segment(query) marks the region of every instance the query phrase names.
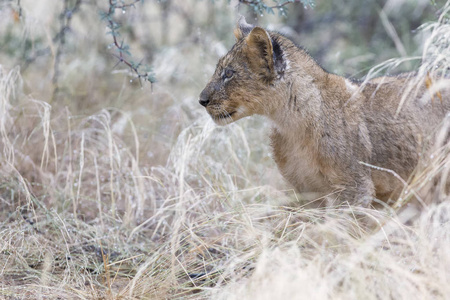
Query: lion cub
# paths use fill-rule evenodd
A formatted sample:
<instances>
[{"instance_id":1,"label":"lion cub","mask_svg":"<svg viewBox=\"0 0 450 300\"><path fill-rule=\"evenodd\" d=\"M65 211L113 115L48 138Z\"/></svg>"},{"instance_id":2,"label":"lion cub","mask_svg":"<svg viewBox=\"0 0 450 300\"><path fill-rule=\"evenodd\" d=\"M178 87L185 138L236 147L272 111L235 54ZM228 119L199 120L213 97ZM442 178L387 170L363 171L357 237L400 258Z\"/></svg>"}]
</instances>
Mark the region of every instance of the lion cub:
<instances>
[{"instance_id":1,"label":"lion cub","mask_svg":"<svg viewBox=\"0 0 450 300\"><path fill-rule=\"evenodd\" d=\"M325 71L302 49L282 35L249 25L242 17L235 31L237 42L227 54L220 59L213 77L201 93L199 101L217 124L225 125L252 114L264 115L272 121L273 127L271 136L274 158L282 175L300 192L317 192L329 195L329 200L368 206L375 197L385 200L396 195L401 189L396 178L380 168L392 170L406 180L416 166L420 154L423 150L423 141L431 134L450 110L450 90L440 90L441 101L430 101L432 96L423 81L416 85L402 105L400 111L396 114L408 84L408 78L396 77L383 77L361 84ZM376 169L366 164L381 167Z\"/></svg>"}]
</instances>

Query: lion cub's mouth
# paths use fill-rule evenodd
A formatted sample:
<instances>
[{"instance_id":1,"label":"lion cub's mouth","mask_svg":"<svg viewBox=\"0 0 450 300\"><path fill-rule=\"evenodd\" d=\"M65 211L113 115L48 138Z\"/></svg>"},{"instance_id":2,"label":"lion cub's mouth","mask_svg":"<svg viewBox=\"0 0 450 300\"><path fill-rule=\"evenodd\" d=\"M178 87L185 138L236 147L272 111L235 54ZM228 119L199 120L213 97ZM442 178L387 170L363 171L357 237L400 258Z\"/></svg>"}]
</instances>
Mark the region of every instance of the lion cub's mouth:
<instances>
[{"instance_id":1,"label":"lion cub's mouth","mask_svg":"<svg viewBox=\"0 0 450 300\"><path fill-rule=\"evenodd\" d=\"M212 115L213 119L219 120L224 119L230 118L237 112L235 111L231 112L226 112L215 115Z\"/></svg>"},{"instance_id":2,"label":"lion cub's mouth","mask_svg":"<svg viewBox=\"0 0 450 300\"><path fill-rule=\"evenodd\" d=\"M224 111L224 112L216 114L209 113L214 122L219 125L223 126L228 124L234 122L232 116L236 114L237 111L227 112Z\"/></svg>"},{"instance_id":3,"label":"lion cub's mouth","mask_svg":"<svg viewBox=\"0 0 450 300\"><path fill-rule=\"evenodd\" d=\"M228 113L218 115L217 118L222 119L229 118L237 112L235 111L234 111L230 113L226 112Z\"/></svg>"}]
</instances>

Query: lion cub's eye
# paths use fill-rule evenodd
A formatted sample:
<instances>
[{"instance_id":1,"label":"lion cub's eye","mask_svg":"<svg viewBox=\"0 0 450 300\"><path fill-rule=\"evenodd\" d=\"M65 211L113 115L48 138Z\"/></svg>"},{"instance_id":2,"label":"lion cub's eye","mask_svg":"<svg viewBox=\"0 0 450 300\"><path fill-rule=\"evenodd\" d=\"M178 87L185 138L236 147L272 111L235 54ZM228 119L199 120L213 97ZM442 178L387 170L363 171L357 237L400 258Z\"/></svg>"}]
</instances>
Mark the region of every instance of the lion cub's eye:
<instances>
[{"instance_id":1,"label":"lion cub's eye","mask_svg":"<svg viewBox=\"0 0 450 300\"><path fill-rule=\"evenodd\" d=\"M226 69L223 76L224 79L228 79L232 77L234 73L234 71L230 69Z\"/></svg>"}]
</instances>

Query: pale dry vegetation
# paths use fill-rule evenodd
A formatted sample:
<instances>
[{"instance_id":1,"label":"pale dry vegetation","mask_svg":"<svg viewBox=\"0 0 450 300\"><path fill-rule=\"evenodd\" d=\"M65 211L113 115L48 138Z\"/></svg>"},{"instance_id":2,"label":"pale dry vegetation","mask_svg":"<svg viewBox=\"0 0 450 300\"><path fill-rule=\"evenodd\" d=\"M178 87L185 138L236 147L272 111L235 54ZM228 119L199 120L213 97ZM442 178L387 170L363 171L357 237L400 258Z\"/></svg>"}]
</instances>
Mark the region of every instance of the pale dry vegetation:
<instances>
[{"instance_id":1,"label":"pale dry vegetation","mask_svg":"<svg viewBox=\"0 0 450 300\"><path fill-rule=\"evenodd\" d=\"M10 54L0 53L0 189L0 299L407 299L449 299L450 292L450 199L445 188L450 169L449 142L450 118L445 119L434 148L425 155L415 174L406 180L404 192L394 208L364 209L346 205L325 209L307 204L308 195L297 194L283 181L270 157L265 120L255 117L221 128L215 126L197 102L197 95L212 72L218 58L231 44L235 12L226 3L209 6L200 1L186 1L180 8L191 14L198 24L207 24L211 12L224 25L223 36L216 36L200 27L180 43L184 25L176 14L166 21L173 25L169 35L162 38L159 5L151 3L138 10L128 10L125 15L136 14L127 20L150 26L136 26L131 44L135 55L152 52L157 83L140 85L121 64L113 71L114 59L104 53L110 38L104 33L96 11L88 6L82 8L85 18L73 18L73 34L61 59L58 92L54 93L54 54L59 45L50 43L50 56L39 57L22 72ZM423 57L393 59L373 69L369 76L386 69L393 71L403 61L423 59L418 75L432 77L439 89L439 78L450 69L450 2L440 11L441 19L423 25L418 34L423 41ZM8 7L0 11L0 34L14 33L38 47L41 40L51 39L47 33L55 23L55 14L47 10L60 8L49 1L22 1L25 19L18 23ZM409 200L420 197L421 212L409 207ZM163 50L153 51L152 44L165 39ZM441 101L436 95L432 101Z\"/></svg>"}]
</instances>

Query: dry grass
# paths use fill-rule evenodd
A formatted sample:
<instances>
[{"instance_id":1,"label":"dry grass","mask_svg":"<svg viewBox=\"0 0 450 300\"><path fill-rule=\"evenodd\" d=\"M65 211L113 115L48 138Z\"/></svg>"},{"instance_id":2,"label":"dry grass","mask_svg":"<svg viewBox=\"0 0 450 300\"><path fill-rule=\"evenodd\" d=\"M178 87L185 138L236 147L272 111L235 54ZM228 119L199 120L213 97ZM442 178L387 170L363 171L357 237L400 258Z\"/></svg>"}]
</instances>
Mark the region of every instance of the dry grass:
<instances>
[{"instance_id":1,"label":"dry grass","mask_svg":"<svg viewBox=\"0 0 450 300\"><path fill-rule=\"evenodd\" d=\"M447 118L435 146L405 187L404 197L398 203L402 210L387 208L380 210L344 206L326 209L312 208L305 202L307 195L297 195L284 184L270 157L264 122L257 118L247 119L223 128L216 128L197 103L196 97L225 47L207 35L204 43L213 46L207 50L195 40L185 45L177 45L157 54L155 69L161 83L142 88L120 72L101 77L109 63L98 54L82 48L75 58L68 52L62 66L66 70L61 81L64 93L59 100L50 103L51 77L45 70L51 62L37 61L22 77L18 68L0 67L0 287L0 299L12 299L275 299L448 299L450 294L450 203L445 188L450 168L448 133L450 126ZM449 24L442 21L423 25L424 35L428 31L420 74L444 74L449 66ZM420 194L425 204L419 213L409 203L414 194ZM37 34L28 23L23 34ZM92 39L106 39L103 34L94 32ZM448 14L449 2L441 14Z\"/></svg>"}]
</instances>

